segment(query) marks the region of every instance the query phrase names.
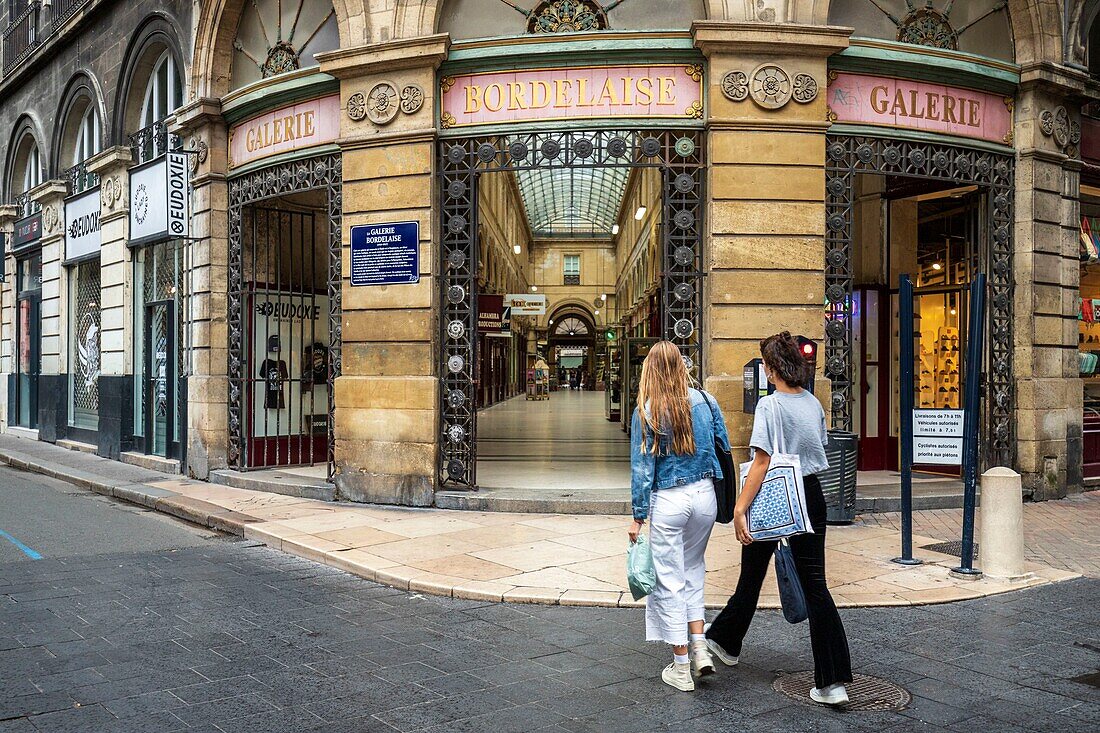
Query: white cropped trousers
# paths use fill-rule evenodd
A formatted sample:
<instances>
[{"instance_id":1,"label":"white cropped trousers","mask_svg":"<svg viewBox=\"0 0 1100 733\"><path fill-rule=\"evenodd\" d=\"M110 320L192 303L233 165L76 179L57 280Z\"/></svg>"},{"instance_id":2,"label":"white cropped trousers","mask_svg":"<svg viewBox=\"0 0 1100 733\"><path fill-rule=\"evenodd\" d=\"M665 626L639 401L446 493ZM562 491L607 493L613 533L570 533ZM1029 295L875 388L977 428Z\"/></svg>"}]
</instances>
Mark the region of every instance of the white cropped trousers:
<instances>
[{"instance_id":1,"label":"white cropped trousers","mask_svg":"<svg viewBox=\"0 0 1100 733\"><path fill-rule=\"evenodd\" d=\"M657 583L646 602L646 641L662 641L672 645L686 645L688 641L688 621L704 619L705 551L716 519L717 507L712 478L708 478L683 486L657 490L652 493L650 517L650 542Z\"/></svg>"}]
</instances>

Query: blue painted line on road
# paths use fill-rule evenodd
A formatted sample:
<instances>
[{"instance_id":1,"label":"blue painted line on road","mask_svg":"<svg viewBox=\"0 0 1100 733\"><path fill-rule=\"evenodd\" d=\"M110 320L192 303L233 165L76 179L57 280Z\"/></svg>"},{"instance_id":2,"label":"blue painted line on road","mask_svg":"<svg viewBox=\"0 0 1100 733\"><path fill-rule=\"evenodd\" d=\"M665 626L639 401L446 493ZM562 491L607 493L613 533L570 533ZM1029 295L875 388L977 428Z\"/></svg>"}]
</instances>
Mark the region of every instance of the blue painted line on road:
<instances>
[{"instance_id":1,"label":"blue painted line on road","mask_svg":"<svg viewBox=\"0 0 1100 733\"><path fill-rule=\"evenodd\" d=\"M37 560L42 559L43 556L38 552L27 546L5 531L0 528L0 538L4 538L10 542L32 560Z\"/></svg>"}]
</instances>

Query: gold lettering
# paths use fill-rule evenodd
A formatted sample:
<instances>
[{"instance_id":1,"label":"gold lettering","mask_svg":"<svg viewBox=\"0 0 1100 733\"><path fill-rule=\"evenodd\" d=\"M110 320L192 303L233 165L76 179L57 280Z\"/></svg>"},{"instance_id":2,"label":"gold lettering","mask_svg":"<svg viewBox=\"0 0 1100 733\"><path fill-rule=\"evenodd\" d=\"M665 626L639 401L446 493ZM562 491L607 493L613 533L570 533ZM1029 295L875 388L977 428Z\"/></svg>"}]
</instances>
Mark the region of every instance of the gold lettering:
<instances>
[{"instance_id":1,"label":"gold lettering","mask_svg":"<svg viewBox=\"0 0 1100 733\"><path fill-rule=\"evenodd\" d=\"M283 119L284 134L283 136L285 141L290 142L297 138L296 134L297 127L295 124L295 120L294 116L288 116Z\"/></svg>"},{"instance_id":2,"label":"gold lettering","mask_svg":"<svg viewBox=\"0 0 1100 733\"><path fill-rule=\"evenodd\" d=\"M888 91L886 86L876 86L871 90L870 101L872 109L878 114L886 114L890 104L884 98Z\"/></svg>"},{"instance_id":3,"label":"gold lettering","mask_svg":"<svg viewBox=\"0 0 1100 733\"><path fill-rule=\"evenodd\" d=\"M483 102L486 110L492 112L497 112L501 110L504 105L503 98L503 90L501 85L497 83L491 83L485 87L483 98ZM495 92L495 103L492 99Z\"/></svg>"},{"instance_id":4,"label":"gold lettering","mask_svg":"<svg viewBox=\"0 0 1100 733\"><path fill-rule=\"evenodd\" d=\"M585 77L581 77L577 79L577 107L591 107L592 103L588 95L587 85L588 79Z\"/></svg>"},{"instance_id":5,"label":"gold lettering","mask_svg":"<svg viewBox=\"0 0 1100 733\"><path fill-rule=\"evenodd\" d=\"M648 77L642 77L637 80L637 103L640 105L651 105L653 97L653 80Z\"/></svg>"},{"instance_id":6,"label":"gold lettering","mask_svg":"<svg viewBox=\"0 0 1100 733\"><path fill-rule=\"evenodd\" d=\"M247 129L246 138L246 150L249 152L253 152L257 149L256 142L256 129L251 127Z\"/></svg>"},{"instance_id":7,"label":"gold lettering","mask_svg":"<svg viewBox=\"0 0 1100 733\"><path fill-rule=\"evenodd\" d=\"M472 114L481 111L481 88L475 85L468 85L466 88L466 106L465 110L466 114Z\"/></svg>"},{"instance_id":8,"label":"gold lettering","mask_svg":"<svg viewBox=\"0 0 1100 733\"><path fill-rule=\"evenodd\" d=\"M554 81L555 89L555 95L554 108L561 108L568 107L570 103L568 92L572 84L570 80L564 79L558 79Z\"/></svg>"},{"instance_id":9,"label":"gold lettering","mask_svg":"<svg viewBox=\"0 0 1100 733\"><path fill-rule=\"evenodd\" d=\"M622 79L624 95L623 96L623 105L632 105L634 102L634 77L625 77Z\"/></svg>"},{"instance_id":10,"label":"gold lettering","mask_svg":"<svg viewBox=\"0 0 1100 733\"><path fill-rule=\"evenodd\" d=\"M303 115L303 131L302 135L306 137L312 136L315 132L315 111L311 110L306 110Z\"/></svg>"},{"instance_id":11,"label":"gold lettering","mask_svg":"<svg viewBox=\"0 0 1100 733\"><path fill-rule=\"evenodd\" d=\"M909 115L911 118L922 119L925 117L924 110L920 108L917 90L911 90L910 95L910 104Z\"/></svg>"},{"instance_id":12,"label":"gold lettering","mask_svg":"<svg viewBox=\"0 0 1100 733\"><path fill-rule=\"evenodd\" d=\"M618 90L611 78L607 78L604 83L602 89L598 102L599 104L612 106L620 104L620 100L618 94Z\"/></svg>"},{"instance_id":13,"label":"gold lettering","mask_svg":"<svg viewBox=\"0 0 1100 733\"><path fill-rule=\"evenodd\" d=\"M955 115L955 104L956 100L952 97L945 94L943 97L943 117L945 122L954 123L958 123L959 121Z\"/></svg>"},{"instance_id":14,"label":"gold lettering","mask_svg":"<svg viewBox=\"0 0 1100 733\"><path fill-rule=\"evenodd\" d=\"M518 82L508 82L509 94L509 101L508 110L518 110L526 108L526 102L525 98L524 85Z\"/></svg>"},{"instance_id":15,"label":"gold lettering","mask_svg":"<svg viewBox=\"0 0 1100 733\"><path fill-rule=\"evenodd\" d=\"M980 127L981 125L979 109L981 104L976 100L966 100L968 108L968 126Z\"/></svg>"},{"instance_id":16,"label":"gold lettering","mask_svg":"<svg viewBox=\"0 0 1100 733\"><path fill-rule=\"evenodd\" d=\"M277 144L283 142L282 131L282 127L278 123L278 121L273 121L273 133L270 139L270 144Z\"/></svg>"},{"instance_id":17,"label":"gold lettering","mask_svg":"<svg viewBox=\"0 0 1100 733\"><path fill-rule=\"evenodd\" d=\"M675 104L672 94L675 84L673 77L657 77L658 85L658 105L671 105Z\"/></svg>"},{"instance_id":18,"label":"gold lettering","mask_svg":"<svg viewBox=\"0 0 1100 733\"><path fill-rule=\"evenodd\" d=\"M902 89L898 89L895 94L893 105L890 112L895 115L908 116L908 112L905 105L905 101Z\"/></svg>"},{"instance_id":19,"label":"gold lettering","mask_svg":"<svg viewBox=\"0 0 1100 733\"><path fill-rule=\"evenodd\" d=\"M549 82L542 80L532 81L532 94L531 109L542 109L549 106L551 98L551 86Z\"/></svg>"},{"instance_id":20,"label":"gold lettering","mask_svg":"<svg viewBox=\"0 0 1100 733\"><path fill-rule=\"evenodd\" d=\"M939 100L939 96L932 93L926 93L927 105L926 114L928 119L935 120L939 120L941 119L938 108Z\"/></svg>"}]
</instances>

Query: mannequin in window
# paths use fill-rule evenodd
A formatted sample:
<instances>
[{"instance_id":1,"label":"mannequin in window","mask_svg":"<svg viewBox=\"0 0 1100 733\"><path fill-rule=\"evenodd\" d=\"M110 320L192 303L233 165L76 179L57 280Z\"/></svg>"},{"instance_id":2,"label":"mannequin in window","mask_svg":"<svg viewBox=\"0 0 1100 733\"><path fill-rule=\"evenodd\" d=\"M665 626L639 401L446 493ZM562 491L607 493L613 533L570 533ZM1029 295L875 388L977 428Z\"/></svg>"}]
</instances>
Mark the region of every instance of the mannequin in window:
<instances>
[{"instance_id":1,"label":"mannequin in window","mask_svg":"<svg viewBox=\"0 0 1100 733\"><path fill-rule=\"evenodd\" d=\"M285 399L284 386L289 375L286 362L278 357L281 350L280 336L271 334L268 338L267 350L269 355L274 355L264 359L260 366L260 376L265 382L265 409L285 409Z\"/></svg>"}]
</instances>

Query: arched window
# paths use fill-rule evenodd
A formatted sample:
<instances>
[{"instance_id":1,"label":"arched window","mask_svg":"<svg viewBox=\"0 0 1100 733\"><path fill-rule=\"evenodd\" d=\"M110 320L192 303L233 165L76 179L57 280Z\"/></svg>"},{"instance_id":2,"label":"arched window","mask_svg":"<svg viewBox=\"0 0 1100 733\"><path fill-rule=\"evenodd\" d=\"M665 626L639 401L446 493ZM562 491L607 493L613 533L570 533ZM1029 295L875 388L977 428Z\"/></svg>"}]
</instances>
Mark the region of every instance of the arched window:
<instances>
[{"instance_id":1,"label":"arched window","mask_svg":"<svg viewBox=\"0 0 1100 733\"><path fill-rule=\"evenodd\" d=\"M182 83L172 53L164 51L154 65L146 86L142 111L141 128L145 128L163 120L182 103Z\"/></svg>"},{"instance_id":2,"label":"arched window","mask_svg":"<svg viewBox=\"0 0 1100 733\"><path fill-rule=\"evenodd\" d=\"M95 105L89 101L83 112L80 116L76 133L76 141L73 151L72 164L77 166L100 151L100 127Z\"/></svg>"},{"instance_id":3,"label":"arched window","mask_svg":"<svg viewBox=\"0 0 1100 733\"><path fill-rule=\"evenodd\" d=\"M20 200L21 196L43 182L43 161L37 140L30 131L26 130L18 139L15 149L15 154L12 160L9 187L14 199L21 205L20 216L27 216L37 211L39 207L37 203L26 200Z\"/></svg>"}]
</instances>

